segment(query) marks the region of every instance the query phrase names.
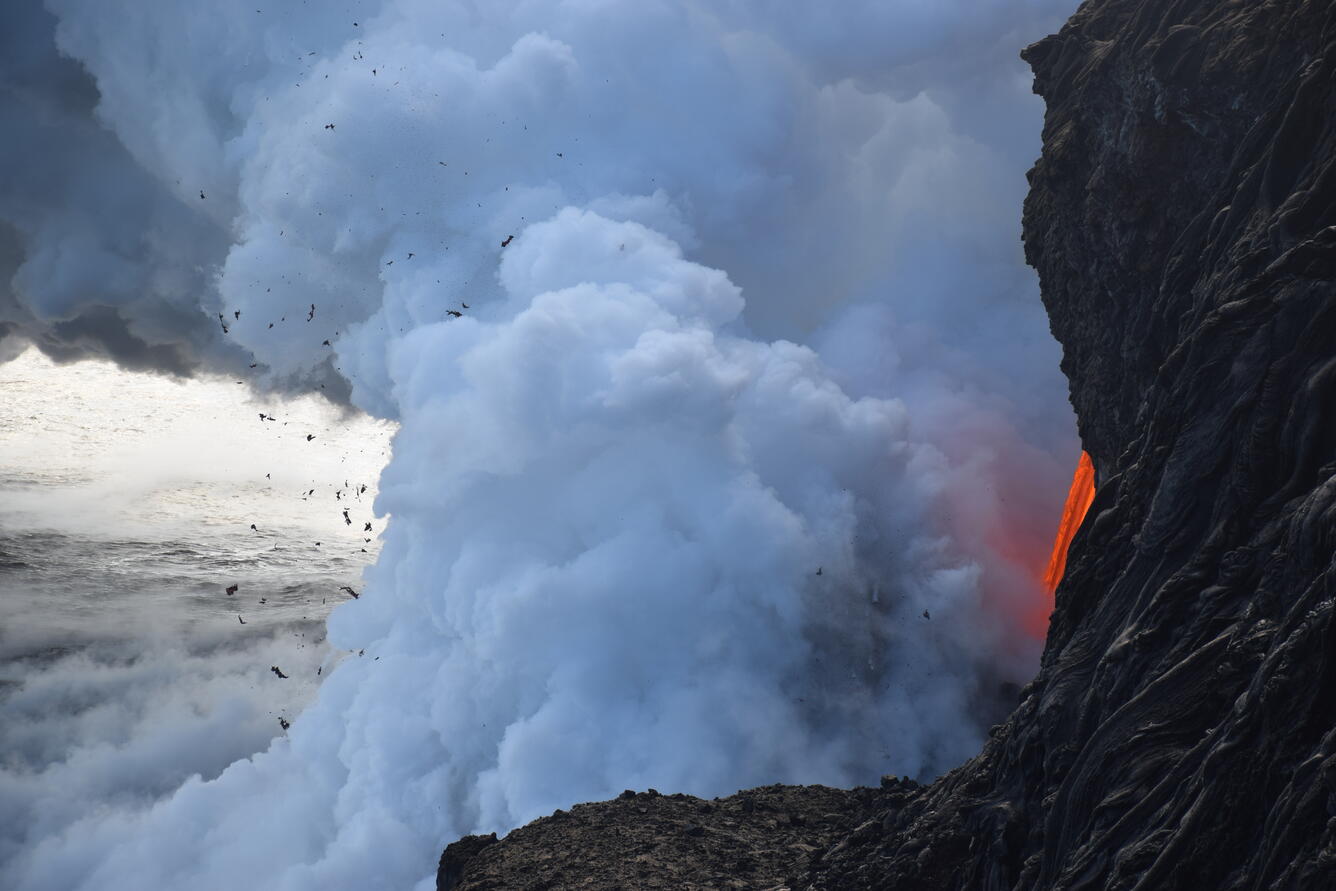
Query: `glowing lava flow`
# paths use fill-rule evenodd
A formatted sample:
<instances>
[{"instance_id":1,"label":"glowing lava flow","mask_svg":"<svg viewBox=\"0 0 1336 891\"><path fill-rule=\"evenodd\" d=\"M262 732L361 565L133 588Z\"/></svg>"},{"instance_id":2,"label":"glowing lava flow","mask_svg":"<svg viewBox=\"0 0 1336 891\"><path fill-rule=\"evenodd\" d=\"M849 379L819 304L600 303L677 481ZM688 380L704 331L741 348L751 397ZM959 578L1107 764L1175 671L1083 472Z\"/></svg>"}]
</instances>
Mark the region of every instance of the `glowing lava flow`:
<instances>
[{"instance_id":1,"label":"glowing lava flow","mask_svg":"<svg viewBox=\"0 0 1336 891\"><path fill-rule=\"evenodd\" d=\"M1044 585L1050 596L1054 593L1065 572L1068 548L1076 532L1079 528L1095 496L1094 470L1090 455L1083 451L1069 491L1049 562L1044 575Z\"/></svg>"}]
</instances>

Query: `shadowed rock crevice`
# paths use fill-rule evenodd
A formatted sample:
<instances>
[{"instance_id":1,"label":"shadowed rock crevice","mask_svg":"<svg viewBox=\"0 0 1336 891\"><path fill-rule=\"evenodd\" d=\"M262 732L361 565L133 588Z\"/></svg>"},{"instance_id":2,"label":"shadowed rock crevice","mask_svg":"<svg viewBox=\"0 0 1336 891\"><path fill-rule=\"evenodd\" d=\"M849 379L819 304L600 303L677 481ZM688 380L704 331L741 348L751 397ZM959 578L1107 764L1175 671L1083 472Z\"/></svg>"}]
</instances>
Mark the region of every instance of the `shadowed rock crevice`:
<instances>
[{"instance_id":1,"label":"shadowed rock crevice","mask_svg":"<svg viewBox=\"0 0 1336 891\"><path fill-rule=\"evenodd\" d=\"M1059 33L1025 50L1047 109L1043 156L1031 173L1024 228L1027 256L1038 272L1085 445L1096 465L1099 493L1071 549L1039 674L977 757L923 790L856 790L829 804L845 824L822 850L772 869L788 887L907 889L1306 889L1336 886L1336 445L1336 5L1308 0L1089 0ZM583 822L567 835L540 821L516 832L466 864L459 888L605 886L607 871L630 855L605 841L623 830L621 802L579 808ZM636 886L717 887L688 847L668 845ZM578 844L591 853L584 866L560 874L536 868L544 853ZM796 791L783 805L804 820L812 809Z\"/></svg>"}]
</instances>

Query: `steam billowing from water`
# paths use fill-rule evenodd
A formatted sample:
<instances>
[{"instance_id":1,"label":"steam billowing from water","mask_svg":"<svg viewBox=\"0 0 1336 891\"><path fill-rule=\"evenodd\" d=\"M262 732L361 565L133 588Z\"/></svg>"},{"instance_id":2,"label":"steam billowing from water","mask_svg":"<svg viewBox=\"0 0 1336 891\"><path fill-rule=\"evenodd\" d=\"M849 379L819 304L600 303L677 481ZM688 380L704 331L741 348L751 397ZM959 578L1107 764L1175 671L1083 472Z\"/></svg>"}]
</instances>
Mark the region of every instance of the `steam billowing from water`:
<instances>
[{"instance_id":1,"label":"steam billowing from water","mask_svg":"<svg viewBox=\"0 0 1336 891\"><path fill-rule=\"evenodd\" d=\"M151 803L69 818L0 868L14 887L403 887L428 875L443 843L464 832L506 829L560 806L645 785L711 795L766 781L865 783L886 772L934 775L976 752L1003 681L1023 681L1038 648L1027 628L1074 445L1056 355L1017 239L1023 172L1037 152L1040 109L1015 52L1070 12L1071 0L811 5L676 2L448 3L419 0L254 6L54 0L22 11L4 59L7 179L0 196L1 328L61 358L95 354L156 371L247 370L264 389L316 388L401 424L376 509L394 516L364 595L331 616L330 643L365 654L339 665L312 705L268 751Z\"/></svg>"}]
</instances>

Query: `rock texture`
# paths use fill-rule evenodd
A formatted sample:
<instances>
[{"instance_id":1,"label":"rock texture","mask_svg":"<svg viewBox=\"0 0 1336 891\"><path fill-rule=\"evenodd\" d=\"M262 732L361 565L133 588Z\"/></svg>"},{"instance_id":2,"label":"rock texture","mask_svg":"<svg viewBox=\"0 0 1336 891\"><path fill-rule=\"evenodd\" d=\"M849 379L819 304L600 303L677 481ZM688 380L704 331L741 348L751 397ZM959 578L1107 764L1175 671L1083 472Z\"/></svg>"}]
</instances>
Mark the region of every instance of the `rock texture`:
<instances>
[{"instance_id":1,"label":"rock texture","mask_svg":"<svg viewBox=\"0 0 1336 891\"><path fill-rule=\"evenodd\" d=\"M775 869L789 887L895 889L1336 889L1336 5L1327 0L1088 0L1062 31L1025 51L1048 107L1043 156L1033 171L1024 219L1027 256L1037 269L1086 447L1099 473L1097 498L1072 547L1039 674L978 757L919 792L852 793L845 820L859 822L824 852ZM543 846L526 827L476 859L493 865L509 855L532 862ZM592 806L582 840L617 832L616 803ZM578 886L577 876L548 884L486 885L468 865L460 888ZM710 887L684 848L681 877Z\"/></svg>"},{"instance_id":2,"label":"rock texture","mask_svg":"<svg viewBox=\"0 0 1336 891\"><path fill-rule=\"evenodd\" d=\"M911 782L888 779L881 790L773 786L744 791L728 798L708 801L684 795L626 791L618 800L560 810L513 832L503 842L490 845L491 837L469 836L449 846L441 859L437 891L499 891L584 887L602 889L671 889L677 891L696 889L772 889L790 886L805 877L825 852L876 814L894 806L920 787Z\"/></svg>"},{"instance_id":3,"label":"rock texture","mask_svg":"<svg viewBox=\"0 0 1336 891\"><path fill-rule=\"evenodd\" d=\"M1042 158L1032 173L1025 213L1026 254L1037 269L1085 443L1097 467L1099 490L1059 589L1041 673L980 756L927 790L901 830L825 869L816 884L831 887L1030 889L1251 889L1336 887L1336 566L1336 7L1325 0L1098 0L1086 3L1061 33L1026 50L1048 108Z\"/></svg>"}]
</instances>

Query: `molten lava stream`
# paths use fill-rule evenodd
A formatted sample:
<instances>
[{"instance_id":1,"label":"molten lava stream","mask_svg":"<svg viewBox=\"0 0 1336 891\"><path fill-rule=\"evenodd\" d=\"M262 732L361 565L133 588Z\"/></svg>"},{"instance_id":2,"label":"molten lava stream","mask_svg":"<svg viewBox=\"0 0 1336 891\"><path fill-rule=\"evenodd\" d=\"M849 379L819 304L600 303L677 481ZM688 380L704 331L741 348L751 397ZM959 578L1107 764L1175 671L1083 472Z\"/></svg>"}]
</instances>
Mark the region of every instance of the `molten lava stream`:
<instances>
[{"instance_id":1,"label":"molten lava stream","mask_svg":"<svg viewBox=\"0 0 1336 891\"><path fill-rule=\"evenodd\" d=\"M1080 526L1095 496L1094 473L1093 463L1088 453L1083 451L1069 491L1049 562L1044 575L1044 586L1051 600L1065 572L1068 549L1073 538Z\"/></svg>"}]
</instances>

